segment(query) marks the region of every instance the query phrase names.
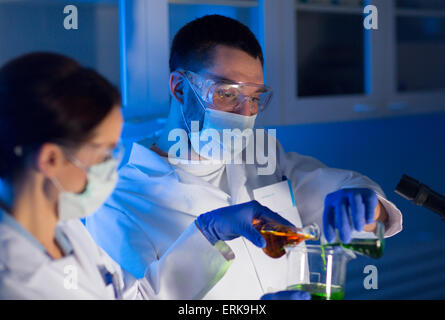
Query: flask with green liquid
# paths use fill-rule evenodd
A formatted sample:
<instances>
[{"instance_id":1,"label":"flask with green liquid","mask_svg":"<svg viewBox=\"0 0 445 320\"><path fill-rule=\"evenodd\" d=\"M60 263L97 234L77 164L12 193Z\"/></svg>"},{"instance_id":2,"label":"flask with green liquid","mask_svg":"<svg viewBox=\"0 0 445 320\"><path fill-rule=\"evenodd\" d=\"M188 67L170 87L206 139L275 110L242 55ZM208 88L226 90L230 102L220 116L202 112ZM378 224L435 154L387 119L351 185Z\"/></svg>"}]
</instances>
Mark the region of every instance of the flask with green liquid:
<instances>
[{"instance_id":1,"label":"flask with green liquid","mask_svg":"<svg viewBox=\"0 0 445 320\"><path fill-rule=\"evenodd\" d=\"M383 223L377 220L376 238L367 239L357 238L352 238L349 243L343 243L339 241L332 243L327 244L323 244L322 247L339 246L353 251L358 254L377 259L383 255L385 243L384 236L385 229Z\"/></svg>"},{"instance_id":2,"label":"flask with green liquid","mask_svg":"<svg viewBox=\"0 0 445 320\"><path fill-rule=\"evenodd\" d=\"M349 261L356 258L354 252L344 249L340 246L323 247L319 245L305 244L307 245L287 248L286 256L287 262L287 269L286 290L300 290L310 293L312 300L340 300L344 299L345 286L347 267Z\"/></svg>"}]
</instances>

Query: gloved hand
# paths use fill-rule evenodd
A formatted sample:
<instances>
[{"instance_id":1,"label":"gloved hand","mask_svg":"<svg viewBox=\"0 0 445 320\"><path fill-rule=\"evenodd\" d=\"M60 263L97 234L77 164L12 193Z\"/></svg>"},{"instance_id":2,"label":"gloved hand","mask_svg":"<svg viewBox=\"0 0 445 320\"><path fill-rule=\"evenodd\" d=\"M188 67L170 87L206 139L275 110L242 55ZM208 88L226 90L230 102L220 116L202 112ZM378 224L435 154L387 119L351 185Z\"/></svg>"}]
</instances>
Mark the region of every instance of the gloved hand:
<instances>
[{"instance_id":1,"label":"gloved hand","mask_svg":"<svg viewBox=\"0 0 445 320\"><path fill-rule=\"evenodd\" d=\"M273 221L287 226L294 227L291 223L266 207L261 205L256 201L251 201L246 203L220 208L210 212L201 215L197 218L196 223L199 228L204 235L213 245L219 240L231 240L241 236L245 237L258 247L263 248L266 246L265 240L259 232L252 226L252 219L261 219L265 221Z\"/></svg>"},{"instance_id":2,"label":"gloved hand","mask_svg":"<svg viewBox=\"0 0 445 320\"><path fill-rule=\"evenodd\" d=\"M261 297L261 300L311 300L311 296L309 293L302 291L291 290L287 291L281 291L273 293L266 294Z\"/></svg>"},{"instance_id":3,"label":"gloved hand","mask_svg":"<svg viewBox=\"0 0 445 320\"><path fill-rule=\"evenodd\" d=\"M332 242L336 238L335 229L338 229L340 238L343 243L349 243L351 239L351 230L362 231L365 224L371 224L374 220L374 212L378 203L378 199L376 194L373 190L365 188L351 188L349 189L341 189L326 196L324 204L323 223L323 228L325 237L328 242Z\"/></svg>"}]
</instances>

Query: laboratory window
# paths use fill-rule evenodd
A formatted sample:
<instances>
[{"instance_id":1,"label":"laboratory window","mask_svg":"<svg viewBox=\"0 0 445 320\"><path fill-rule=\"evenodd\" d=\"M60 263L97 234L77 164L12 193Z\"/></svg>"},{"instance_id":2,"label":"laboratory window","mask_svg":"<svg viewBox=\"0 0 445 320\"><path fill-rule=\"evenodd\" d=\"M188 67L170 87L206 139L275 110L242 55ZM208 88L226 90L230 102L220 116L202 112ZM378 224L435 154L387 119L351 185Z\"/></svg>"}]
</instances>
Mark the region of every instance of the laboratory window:
<instances>
[{"instance_id":1,"label":"laboratory window","mask_svg":"<svg viewBox=\"0 0 445 320\"><path fill-rule=\"evenodd\" d=\"M423 0L401 0L396 2L396 59L397 63L396 80L397 91L401 93L407 92L441 90L445 90L445 65L444 61L445 53L445 1Z\"/></svg>"},{"instance_id":2,"label":"laboratory window","mask_svg":"<svg viewBox=\"0 0 445 320\"><path fill-rule=\"evenodd\" d=\"M362 13L363 0L347 1L297 0L296 12L297 76L297 97L360 94L366 94L366 70L365 66L366 50Z\"/></svg>"},{"instance_id":3,"label":"laboratory window","mask_svg":"<svg viewBox=\"0 0 445 320\"><path fill-rule=\"evenodd\" d=\"M201 17L205 15L217 14L229 17L235 19L248 26L260 41L258 14L259 16L258 1L254 0L243 0L221 1L203 1L181 0L169 0L169 31L170 43L171 43L176 33L186 24L197 18Z\"/></svg>"},{"instance_id":4,"label":"laboratory window","mask_svg":"<svg viewBox=\"0 0 445 320\"><path fill-rule=\"evenodd\" d=\"M302 11L297 13L297 71L298 79L297 91L299 97L311 96L357 94L365 94L364 37L361 15Z\"/></svg>"}]
</instances>

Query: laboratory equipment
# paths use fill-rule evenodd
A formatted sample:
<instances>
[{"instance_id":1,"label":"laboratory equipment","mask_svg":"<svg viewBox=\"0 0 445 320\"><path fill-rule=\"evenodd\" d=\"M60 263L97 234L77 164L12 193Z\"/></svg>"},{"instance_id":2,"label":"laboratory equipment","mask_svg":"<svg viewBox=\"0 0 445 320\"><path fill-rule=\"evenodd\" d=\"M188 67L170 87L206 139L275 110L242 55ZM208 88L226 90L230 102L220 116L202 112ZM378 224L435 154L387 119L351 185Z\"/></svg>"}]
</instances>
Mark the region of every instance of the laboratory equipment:
<instances>
[{"instance_id":1,"label":"laboratory equipment","mask_svg":"<svg viewBox=\"0 0 445 320\"><path fill-rule=\"evenodd\" d=\"M324 248L339 246L354 251L355 253L377 259L383 255L385 245L384 232L385 230L383 222L377 221L376 232L376 236L372 238L355 238L353 237L349 243L343 243L338 240L332 243L324 244L320 247ZM351 234L354 235L355 231Z\"/></svg>"},{"instance_id":2,"label":"laboratory equipment","mask_svg":"<svg viewBox=\"0 0 445 320\"><path fill-rule=\"evenodd\" d=\"M396 187L395 192L415 204L415 205L422 206L440 215L443 220L445 220L445 196L442 195L434 191L424 184L405 174L404 174Z\"/></svg>"},{"instance_id":3,"label":"laboratory equipment","mask_svg":"<svg viewBox=\"0 0 445 320\"><path fill-rule=\"evenodd\" d=\"M288 268L286 277L286 290L298 290L305 291L311 294L312 300L340 300L344 299L344 290L346 278L347 263L352 259L356 258L355 254L350 250L346 250L340 246L323 247L319 245L301 245L286 249L286 256Z\"/></svg>"},{"instance_id":4,"label":"laboratory equipment","mask_svg":"<svg viewBox=\"0 0 445 320\"><path fill-rule=\"evenodd\" d=\"M317 224L314 223L301 228L287 226L273 222L266 222L260 219L253 219L252 222L253 226L259 231L266 241L266 247L262 250L269 256L273 258L279 258L285 255L286 251L285 247L290 247L295 246L306 240L318 240L320 237L320 230Z\"/></svg>"}]
</instances>

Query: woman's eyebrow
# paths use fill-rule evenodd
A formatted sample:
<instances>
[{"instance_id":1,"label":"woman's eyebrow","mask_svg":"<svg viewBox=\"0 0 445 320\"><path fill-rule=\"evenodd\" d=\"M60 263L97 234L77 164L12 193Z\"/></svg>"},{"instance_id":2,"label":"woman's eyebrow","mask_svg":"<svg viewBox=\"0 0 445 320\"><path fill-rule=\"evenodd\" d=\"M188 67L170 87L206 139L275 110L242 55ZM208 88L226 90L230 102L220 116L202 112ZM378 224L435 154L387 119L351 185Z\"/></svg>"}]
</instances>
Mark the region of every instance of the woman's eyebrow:
<instances>
[{"instance_id":1,"label":"woman's eyebrow","mask_svg":"<svg viewBox=\"0 0 445 320\"><path fill-rule=\"evenodd\" d=\"M111 149L111 148L115 148L117 145L117 143L113 142L109 143L103 142L92 142L90 143L98 147L102 147L105 146Z\"/></svg>"}]
</instances>

